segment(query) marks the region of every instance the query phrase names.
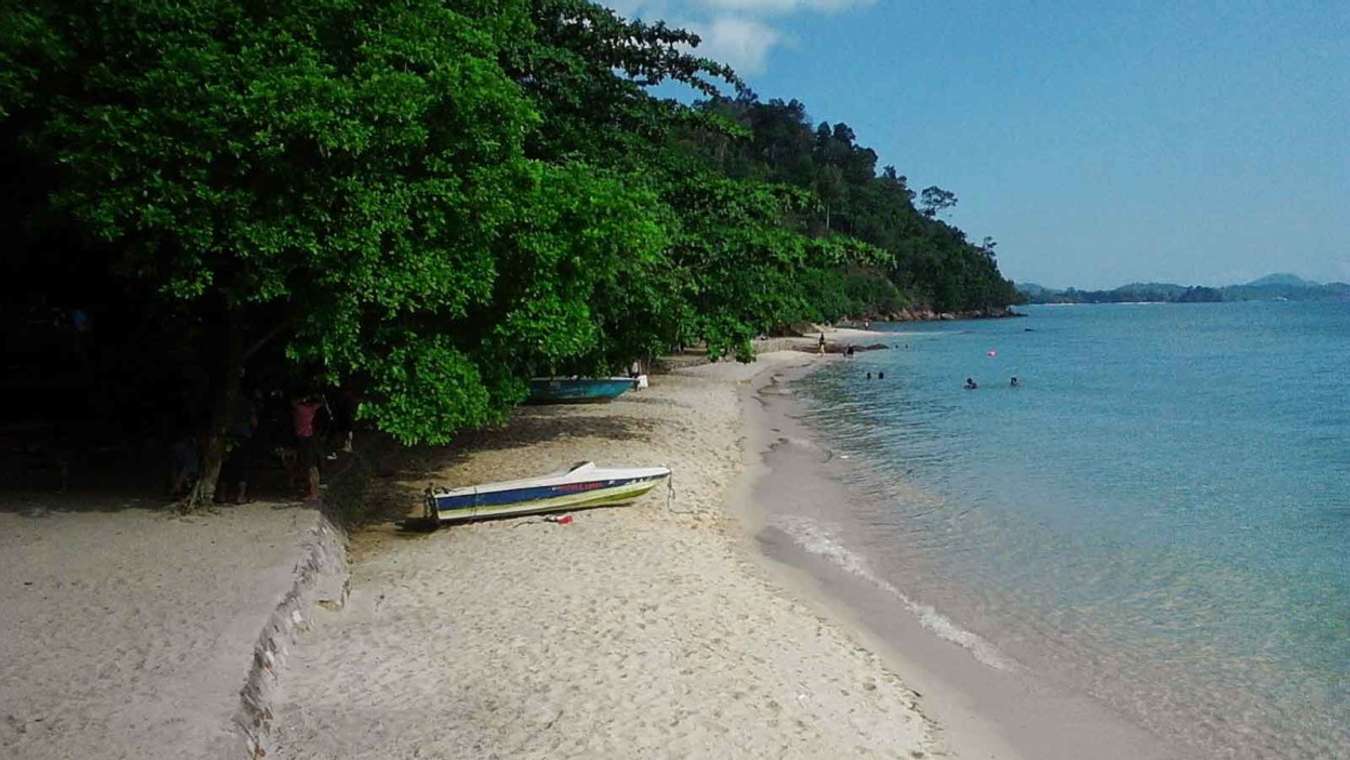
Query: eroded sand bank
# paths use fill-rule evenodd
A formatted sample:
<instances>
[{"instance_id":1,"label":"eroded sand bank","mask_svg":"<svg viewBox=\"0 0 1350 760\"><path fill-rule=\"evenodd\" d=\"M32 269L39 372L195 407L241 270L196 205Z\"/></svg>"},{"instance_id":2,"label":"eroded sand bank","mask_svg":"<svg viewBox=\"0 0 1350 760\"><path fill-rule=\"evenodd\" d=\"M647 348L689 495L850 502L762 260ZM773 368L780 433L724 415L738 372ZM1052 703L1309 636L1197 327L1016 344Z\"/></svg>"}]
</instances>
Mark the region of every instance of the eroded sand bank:
<instances>
[{"instance_id":1,"label":"eroded sand bank","mask_svg":"<svg viewBox=\"0 0 1350 760\"><path fill-rule=\"evenodd\" d=\"M0 757L24 760L67 758L243 758L250 752L241 701L264 629L299 583L297 573L325 524L316 512L293 505L262 503L221 509L219 514L181 517L157 504L145 509L123 499L41 495L24 497L6 496L0 516Z\"/></svg>"}]
</instances>

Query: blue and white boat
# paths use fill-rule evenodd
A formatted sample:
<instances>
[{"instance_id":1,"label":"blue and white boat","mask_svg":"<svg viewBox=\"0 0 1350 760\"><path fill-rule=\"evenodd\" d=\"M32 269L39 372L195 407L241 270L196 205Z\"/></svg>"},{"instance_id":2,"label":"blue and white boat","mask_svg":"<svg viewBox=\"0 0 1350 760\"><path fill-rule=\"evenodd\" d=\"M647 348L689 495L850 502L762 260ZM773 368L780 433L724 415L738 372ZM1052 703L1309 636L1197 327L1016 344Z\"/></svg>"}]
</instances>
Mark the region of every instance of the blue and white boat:
<instances>
[{"instance_id":1,"label":"blue and white boat","mask_svg":"<svg viewBox=\"0 0 1350 760\"><path fill-rule=\"evenodd\" d=\"M537 404L548 403L580 403L608 401L636 387L638 383L638 379L626 377L610 377L606 378L535 378L530 380L528 402Z\"/></svg>"},{"instance_id":2,"label":"blue and white boat","mask_svg":"<svg viewBox=\"0 0 1350 760\"><path fill-rule=\"evenodd\" d=\"M427 517L442 523L512 515L519 515L607 506L628 503L647 493L668 477L671 471L665 467L619 468L601 468L590 462L579 462L567 468L536 478L498 482L453 489L440 488L428 489L426 500Z\"/></svg>"}]
</instances>

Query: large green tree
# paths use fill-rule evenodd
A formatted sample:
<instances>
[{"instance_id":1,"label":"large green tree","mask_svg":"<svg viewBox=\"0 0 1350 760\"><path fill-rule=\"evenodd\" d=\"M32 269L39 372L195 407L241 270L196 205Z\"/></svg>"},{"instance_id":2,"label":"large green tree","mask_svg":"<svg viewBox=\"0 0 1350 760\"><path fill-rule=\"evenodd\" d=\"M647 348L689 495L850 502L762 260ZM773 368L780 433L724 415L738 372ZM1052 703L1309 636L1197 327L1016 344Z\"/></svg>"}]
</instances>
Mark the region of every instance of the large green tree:
<instances>
[{"instance_id":1,"label":"large green tree","mask_svg":"<svg viewBox=\"0 0 1350 760\"><path fill-rule=\"evenodd\" d=\"M190 325L200 363L213 367L209 442L199 498L211 497L242 373L263 348L318 384L356 378L368 392L362 415L405 442L445 442L457 429L491 422L525 395L525 379L538 372L605 372L679 344L706 343L711 354L750 358L751 337L786 322L877 312L912 299L946 308L974 308L1008 302L991 250L970 245L960 230L916 210L905 179L890 169L875 177L876 155L843 123L812 128L799 101L761 103L725 66L697 55L698 36L658 23L626 20L588 0L291 0L263 4L233 0L107 0L97 3L0 0L0 135L6 165L41 168L50 191L40 218L75 227L92 242L77 251ZM651 84L681 83L708 98L692 106L652 95Z\"/></svg>"},{"instance_id":2,"label":"large green tree","mask_svg":"<svg viewBox=\"0 0 1350 760\"><path fill-rule=\"evenodd\" d=\"M661 248L660 226L646 221L645 197L583 166L550 166L527 159L524 146L541 122L530 97L501 66L509 44L533 32L525 3L424 0L244 3L215 0L117 0L95 4L40 2L4 5L0 112L22 125L20 140L60 170L60 188L51 201L101 240L115 243L118 272L153 283L159 294L215 321L220 339L205 468L199 499L210 498L225 446L225 433L249 354L270 340L284 341L287 355L322 381L360 374L373 391L363 413L404 441L444 442L454 430L493 419L524 391L515 371L583 353L598 342L586 308L591 288L617 276L619 253L640 260Z\"/></svg>"}]
</instances>

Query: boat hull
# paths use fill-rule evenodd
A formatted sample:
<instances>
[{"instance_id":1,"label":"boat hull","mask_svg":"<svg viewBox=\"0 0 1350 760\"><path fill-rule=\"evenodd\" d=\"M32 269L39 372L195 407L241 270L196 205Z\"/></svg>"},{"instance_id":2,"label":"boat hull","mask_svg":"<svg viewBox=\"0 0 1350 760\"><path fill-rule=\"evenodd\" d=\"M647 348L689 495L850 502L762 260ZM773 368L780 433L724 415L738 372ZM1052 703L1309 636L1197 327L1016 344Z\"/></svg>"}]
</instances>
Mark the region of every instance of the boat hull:
<instances>
[{"instance_id":1,"label":"boat hull","mask_svg":"<svg viewBox=\"0 0 1350 760\"><path fill-rule=\"evenodd\" d=\"M632 502L652 490L668 477L668 472L616 480L561 484L475 494L432 494L428 496L428 517L433 517L441 523L461 522L494 517L515 516L620 505Z\"/></svg>"},{"instance_id":2,"label":"boat hull","mask_svg":"<svg viewBox=\"0 0 1350 760\"><path fill-rule=\"evenodd\" d=\"M533 404L600 403L609 401L634 388L637 382L630 378L584 378L576 379L554 378L539 378L530 381L529 394L526 401Z\"/></svg>"}]
</instances>

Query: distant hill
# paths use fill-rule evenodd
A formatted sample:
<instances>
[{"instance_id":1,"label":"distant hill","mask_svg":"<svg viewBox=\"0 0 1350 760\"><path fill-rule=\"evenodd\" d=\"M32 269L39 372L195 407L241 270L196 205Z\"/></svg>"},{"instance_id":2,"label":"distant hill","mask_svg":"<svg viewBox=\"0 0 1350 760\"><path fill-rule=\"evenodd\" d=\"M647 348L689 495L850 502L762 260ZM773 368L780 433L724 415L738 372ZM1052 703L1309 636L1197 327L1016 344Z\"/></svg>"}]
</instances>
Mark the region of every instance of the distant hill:
<instances>
[{"instance_id":1,"label":"distant hill","mask_svg":"<svg viewBox=\"0 0 1350 760\"><path fill-rule=\"evenodd\" d=\"M1245 284L1216 288L1180 285L1171 283L1133 283L1109 290L1084 291L1071 288L1056 290L1032 284L1018 285L1018 289L1032 303L1118 303L1141 302L1204 302L1270 300L1306 301L1313 300L1350 300L1350 284L1342 283L1321 284L1287 273L1278 273L1262 277Z\"/></svg>"},{"instance_id":2,"label":"distant hill","mask_svg":"<svg viewBox=\"0 0 1350 760\"><path fill-rule=\"evenodd\" d=\"M1184 286L1168 283L1149 282L1151 283L1131 283L1120 287L1110 292L1117 295L1120 301L1171 301L1179 299L1188 289Z\"/></svg>"},{"instance_id":3,"label":"distant hill","mask_svg":"<svg viewBox=\"0 0 1350 760\"><path fill-rule=\"evenodd\" d=\"M1257 279L1245 284L1249 287L1264 287L1269 286L1292 287L1306 287L1311 288L1320 287L1321 284L1290 273L1275 273Z\"/></svg>"}]
</instances>

